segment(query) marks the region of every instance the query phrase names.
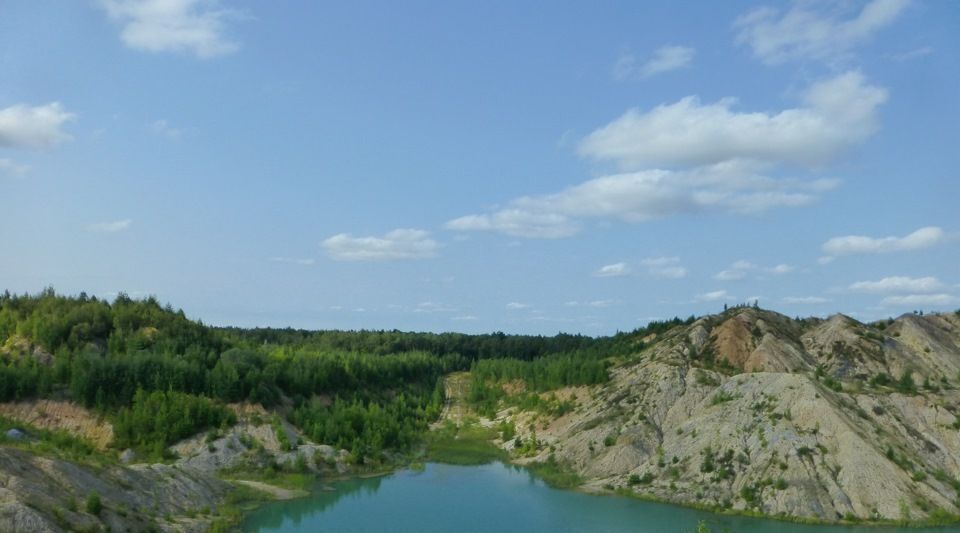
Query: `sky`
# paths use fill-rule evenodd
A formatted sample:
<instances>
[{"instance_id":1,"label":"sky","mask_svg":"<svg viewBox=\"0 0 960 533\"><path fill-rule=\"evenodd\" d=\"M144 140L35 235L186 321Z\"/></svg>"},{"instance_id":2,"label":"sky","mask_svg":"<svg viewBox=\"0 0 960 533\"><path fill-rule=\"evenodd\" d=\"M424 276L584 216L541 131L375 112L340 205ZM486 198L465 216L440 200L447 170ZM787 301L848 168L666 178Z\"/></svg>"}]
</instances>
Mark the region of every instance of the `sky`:
<instances>
[{"instance_id":1,"label":"sky","mask_svg":"<svg viewBox=\"0 0 960 533\"><path fill-rule=\"evenodd\" d=\"M960 309L960 62L960 7L955 2L907 0L760 2L336 2L173 0L3 0L0 14L0 289L35 293L49 286L67 294L154 296L209 324L245 326L599 335L631 330L654 320L712 313L746 301L793 316L844 314L866 321L912 312Z\"/></svg>"}]
</instances>

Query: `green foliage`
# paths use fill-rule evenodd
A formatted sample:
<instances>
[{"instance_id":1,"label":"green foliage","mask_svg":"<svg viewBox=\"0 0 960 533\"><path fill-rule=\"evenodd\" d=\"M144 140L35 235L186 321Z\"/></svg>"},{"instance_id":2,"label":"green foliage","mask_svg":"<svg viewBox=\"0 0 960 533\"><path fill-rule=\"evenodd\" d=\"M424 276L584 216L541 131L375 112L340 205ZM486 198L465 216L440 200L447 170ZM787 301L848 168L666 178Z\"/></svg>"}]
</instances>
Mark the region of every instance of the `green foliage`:
<instances>
[{"instance_id":1,"label":"green foliage","mask_svg":"<svg viewBox=\"0 0 960 533\"><path fill-rule=\"evenodd\" d=\"M87 513L98 516L102 510L102 505L100 497L98 493L95 491L89 494L86 500L85 505L85 509Z\"/></svg>"},{"instance_id":2,"label":"green foliage","mask_svg":"<svg viewBox=\"0 0 960 533\"><path fill-rule=\"evenodd\" d=\"M552 453L545 462L536 462L527 464L526 468L539 478L543 479L546 484L555 488L568 489L578 487L583 483L583 479L565 465L557 461L554 455Z\"/></svg>"},{"instance_id":3,"label":"green foliage","mask_svg":"<svg viewBox=\"0 0 960 533\"><path fill-rule=\"evenodd\" d=\"M430 460L444 463L466 465L486 464L495 461L506 459L506 453L500 448L492 444L491 440L496 436L493 431L473 423L466 423L459 427L449 422L442 427L427 434L426 438L427 450L427 456Z\"/></svg>"},{"instance_id":4,"label":"green foliage","mask_svg":"<svg viewBox=\"0 0 960 533\"><path fill-rule=\"evenodd\" d=\"M141 389L136 392L131 407L122 409L117 416L114 426L115 439L118 447L135 447L157 451L159 447L164 447L211 427L234 424L236 420L232 411L210 399L173 391L165 392L158 391L146 392Z\"/></svg>"},{"instance_id":5,"label":"green foliage","mask_svg":"<svg viewBox=\"0 0 960 533\"><path fill-rule=\"evenodd\" d=\"M718 390L712 397L710 402L712 406L718 405L727 402L731 401L739 397L739 396L731 392L724 390Z\"/></svg>"}]
</instances>

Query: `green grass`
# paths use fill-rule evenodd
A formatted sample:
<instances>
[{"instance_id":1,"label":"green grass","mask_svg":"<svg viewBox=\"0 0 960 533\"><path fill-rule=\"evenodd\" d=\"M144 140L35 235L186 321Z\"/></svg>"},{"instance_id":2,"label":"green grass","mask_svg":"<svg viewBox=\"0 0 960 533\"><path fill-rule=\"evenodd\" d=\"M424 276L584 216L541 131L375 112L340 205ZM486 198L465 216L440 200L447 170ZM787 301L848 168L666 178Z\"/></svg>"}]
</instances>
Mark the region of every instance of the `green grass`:
<instances>
[{"instance_id":1,"label":"green grass","mask_svg":"<svg viewBox=\"0 0 960 533\"><path fill-rule=\"evenodd\" d=\"M566 468L555 460L552 453L548 460L544 462L530 463L524 466L536 476L542 479L548 485L555 488L564 489L570 489L578 487L583 484L583 479L577 474Z\"/></svg>"},{"instance_id":2,"label":"green grass","mask_svg":"<svg viewBox=\"0 0 960 533\"><path fill-rule=\"evenodd\" d=\"M115 456L100 451L89 441L74 436L65 431L41 429L35 426L0 416L0 445L20 448L41 455L95 465L112 464L116 462ZM6 436L6 432L14 427L26 433L27 437L21 440L12 439Z\"/></svg>"},{"instance_id":3,"label":"green grass","mask_svg":"<svg viewBox=\"0 0 960 533\"><path fill-rule=\"evenodd\" d=\"M508 457L505 451L494 445L491 441L498 436L496 430L482 427L475 423L467 422L458 427L450 421L442 427L427 434L425 438L426 448L426 459L435 462L462 465L476 465L485 464L496 461L506 461Z\"/></svg>"}]
</instances>

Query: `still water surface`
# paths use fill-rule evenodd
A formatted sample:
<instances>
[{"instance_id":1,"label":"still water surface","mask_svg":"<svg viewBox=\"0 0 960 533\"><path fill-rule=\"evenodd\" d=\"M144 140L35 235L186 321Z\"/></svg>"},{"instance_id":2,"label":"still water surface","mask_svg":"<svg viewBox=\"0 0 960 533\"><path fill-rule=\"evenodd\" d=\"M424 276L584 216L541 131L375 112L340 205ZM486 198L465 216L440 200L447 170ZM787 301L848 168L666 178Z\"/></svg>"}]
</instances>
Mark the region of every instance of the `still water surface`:
<instances>
[{"instance_id":1,"label":"still water surface","mask_svg":"<svg viewBox=\"0 0 960 533\"><path fill-rule=\"evenodd\" d=\"M335 490L318 491L303 499L266 504L250 515L243 525L243 530L250 532L381 532L410 533L454 532L531 533L551 532L618 533L624 532L663 533L694 532L699 520L706 520L712 532L761 533L945 533L951 529L939 528L922 529L813 526L741 517L722 516L671 505L645 502L622 497L598 496L550 488L524 469L499 463L480 466L457 466L428 463L423 471L404 470L384 477L346 480L332 485Z\"/></svg>"}]
</instances>

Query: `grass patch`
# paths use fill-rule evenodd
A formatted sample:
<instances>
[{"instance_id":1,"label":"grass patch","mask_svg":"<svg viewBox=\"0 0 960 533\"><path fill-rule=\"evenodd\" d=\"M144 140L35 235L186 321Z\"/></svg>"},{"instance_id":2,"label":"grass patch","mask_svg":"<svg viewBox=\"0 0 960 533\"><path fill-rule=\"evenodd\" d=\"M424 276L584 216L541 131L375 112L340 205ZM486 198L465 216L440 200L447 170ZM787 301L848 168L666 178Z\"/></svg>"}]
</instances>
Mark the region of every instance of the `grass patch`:
<instances>
[{"instance_id":1,"label":"grass patch","mask_svg":"<svg viewBox=\"0 0 960 533\"><path fill-rule=\"evenodd\" d=\"M14 447L29 451L37 454L89 464L101 465L117 463L113 455L99 451L91 442L72 435L66 431L42 429L26 423L0 416L0 445ZM11 429L18 429L25 433L24 438L18 440L8 437L5 433Z\"/></svg>"},{"instance_id":2,"label":"grass patch","mask_svg":"<svg viewBox=\"0 0 960 533\"><path fill-rule=\"evenodd\" d=\"M435 462L460 465L476 465L485 464L496 461L506 461L508 457L506 452L490 442L497 437L497 430L485 428L474 422L466 422L461 426L457 426L452 422L448 422L442 427L425 435L426 451L426 459Z\"/></svg>"},{"instance_id":3,"label":"grass patch","mask_svg":"<svg viewBox=\"0 0 960 533\"><path fill-rule=\"evenodd\" d=\"M548 485L555 488L566 489L576 488L583 483L583 479L576 473L566 468L555 460L554 456L551 454L547 461L543 462L530 463L524 466L536 476L540 478Z\"/></svg>"}]
</instances>

